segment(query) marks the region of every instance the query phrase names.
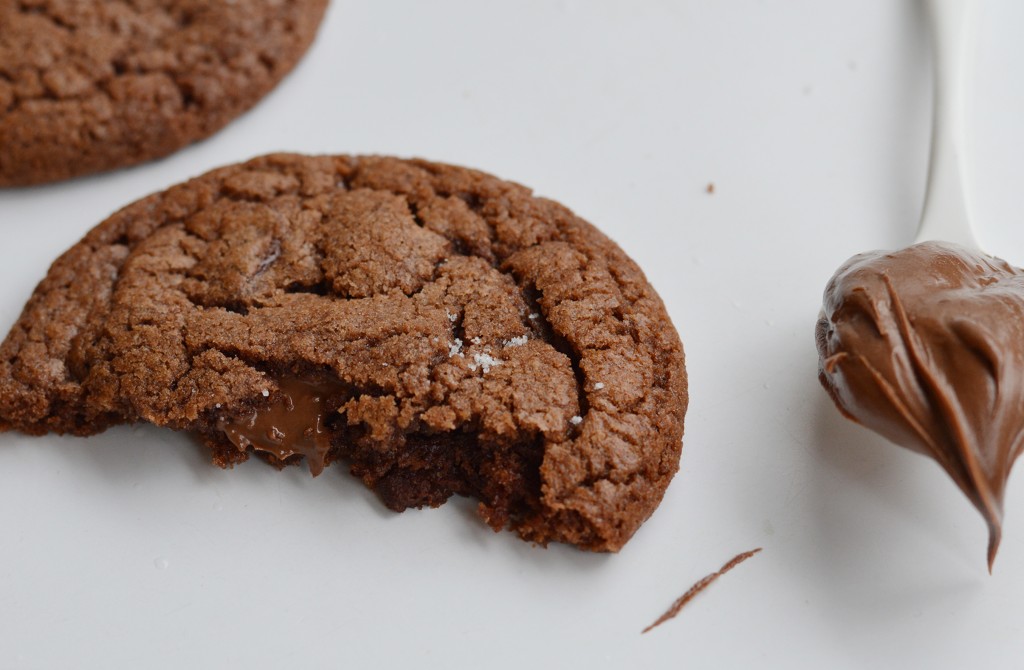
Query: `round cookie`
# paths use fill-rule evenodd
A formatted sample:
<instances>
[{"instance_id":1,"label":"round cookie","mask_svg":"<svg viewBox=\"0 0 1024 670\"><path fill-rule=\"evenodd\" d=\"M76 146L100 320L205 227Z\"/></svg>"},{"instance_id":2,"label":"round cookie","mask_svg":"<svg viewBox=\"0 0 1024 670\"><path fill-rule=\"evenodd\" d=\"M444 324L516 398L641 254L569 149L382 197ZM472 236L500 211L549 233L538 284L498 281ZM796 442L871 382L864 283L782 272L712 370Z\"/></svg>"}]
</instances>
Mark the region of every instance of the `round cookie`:
<instances>
[{"instance_id":1,"label":"round cookie","mask_svg":"<svg viewBox=\"0 0 1024 670\"><path fill-rule=\"evenodd\" d=\"M232 2L189 0L0 0L0 187L45 183L134 164L163 156L214 133L263 97L293 68L312 41L328 0L236 0Z\"/></svg>"},{"instance_id":2,"label":"round cookie","mask_svg":"<svg viewBox=\"0 0 1024 670\"><path fill-rule=\"evenodd\" d=\"M0 428L35 433L51 431L89 435L117 423L143 421L196 433L223 467L244 460L254 448L277 466L305 459L314 473L340 459L394 510L440 504L453 494L476 496L481 516L495 529L510 527L530 541L565 541L590 550L618 551L655 509L678 466L688 390L682 347L663 305L637 265L603 234L559 204L533 196L528 189L473 170L414 160L371 157L271 155L215 171L130 205L98 226L54 263L0 349Z\"/></svg>"}]
</instances>

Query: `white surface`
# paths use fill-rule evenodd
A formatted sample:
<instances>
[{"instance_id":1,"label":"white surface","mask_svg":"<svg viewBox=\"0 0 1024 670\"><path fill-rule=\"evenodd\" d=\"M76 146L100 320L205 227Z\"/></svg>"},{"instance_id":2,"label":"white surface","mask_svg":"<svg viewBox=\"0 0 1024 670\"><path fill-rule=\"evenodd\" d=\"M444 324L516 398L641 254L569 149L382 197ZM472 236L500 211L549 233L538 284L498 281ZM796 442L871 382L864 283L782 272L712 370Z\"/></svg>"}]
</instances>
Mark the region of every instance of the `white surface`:
<instances>
[{"instance_id":1,"label":"white surface","mask_svg":"<svg viewBox=\"0 0 1024 670\"><path fill-rule=\"evenodd\" d=\"M663 297L686 345L692 397L681 470L655 515L618 556L588 555L560 545L543 550L483 527L467 502L394 516L340 467L312 480L302 467L279 473L257 461L223 473L185 436L150 428L121 428L87 440L0 435L0 668L149 668L524 667L1013 667L1024 652L1024 481L1010 481L1004 542L991 577L985 571L985 528L981 518L934 463L893 446L839 417L818 385L812 333L823 285L851 253L910 243L922 203L930 120L931 72L924 17L913 2L722 1L382 2L337 0L308 59L269 99L217 136L157 164L46 188L0 192L1 327L11 323L52 259L120 205L208 169L275 149L415 155L478 167L558 199L609 233L642 265ZM1024 167L1023 2L992 0L979 16L979 50L968 118L973 209L982 245L1017 263L1024 263ZM742 550L765 548L692 602L678 618L643 636L638 633L691 584Z\"/></svg>"}]
</instances>

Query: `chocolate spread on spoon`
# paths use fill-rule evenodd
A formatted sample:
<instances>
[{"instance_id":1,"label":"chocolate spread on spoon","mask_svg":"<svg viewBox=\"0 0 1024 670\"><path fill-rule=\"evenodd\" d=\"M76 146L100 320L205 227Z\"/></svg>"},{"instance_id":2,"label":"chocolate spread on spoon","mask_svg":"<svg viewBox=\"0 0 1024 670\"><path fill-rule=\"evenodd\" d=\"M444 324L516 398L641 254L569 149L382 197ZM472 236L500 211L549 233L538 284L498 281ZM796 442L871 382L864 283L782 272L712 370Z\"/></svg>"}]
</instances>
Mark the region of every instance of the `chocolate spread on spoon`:
<instances>
[{"instance_id":1,"label":"chocolate spread on spoon","mask_svg":"<svg viewBox=\"0 0 1024 670\"><path fill-rule=\"evenodd\" d=\"M999 259L949 243L927 242L892 253L868 253L853 257L837 271L826 287L822 314L817 324L816 339L819 356L819 379L843 414L898 444L936 459L987 520L989 531L988 557L990 569L1000 542L1004 491L1010 468L1024 446L1024 272Z\"/></svg>"},{"instance_id":2,"label":"chocolate spread on spoon","mask_svg":"<svg viewBox=\"0 0 1024 670\"><path fill-rule=\"evenodd\" d=\"M267 452L282 460L297 454L306 457L312 475L319 475L323 470L331 444L324 423L330 413L327 403L329 397L340 392L339 385L326 382L313 382L293 377L285 377L278 382L280 391L268 407L253 410L249 413L220 423L221 428L232 443L243 451L250 447Z\"/></svg>"}]
</instances>

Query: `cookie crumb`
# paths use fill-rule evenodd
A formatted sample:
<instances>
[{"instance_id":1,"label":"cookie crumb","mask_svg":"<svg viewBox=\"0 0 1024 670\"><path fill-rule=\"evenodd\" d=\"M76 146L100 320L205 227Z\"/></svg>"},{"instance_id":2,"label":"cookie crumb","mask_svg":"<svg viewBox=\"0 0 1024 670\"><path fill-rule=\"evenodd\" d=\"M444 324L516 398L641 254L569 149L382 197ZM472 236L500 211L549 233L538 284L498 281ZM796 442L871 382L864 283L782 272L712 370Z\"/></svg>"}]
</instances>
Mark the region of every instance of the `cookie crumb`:
<instances>
[{"instance_id":1,"label":"cookie crumb","mask_svg":"<svg viewBox=\"0 0 1024 670\"><path fill-rule=\"evenodd\" d=\"M709 182L706 187L706 193L710 195L715 193L715 186L713 182Z\"/></svg>"},{"instance_id":2,"label":"cookie crumb","mask_svg":"<svg viewBox=\"0 0 1024 670\"><path fill-rule=\"evenodd\" d=\"M718 571L706 576L697 582L670 606L671 607L654 622L644 629L640 634L645 634L652 629L673 618L681 611L686 604L720 577L758 552L762 551L761 547L739 554L729 561Z\"/></svg>"}]
</instances>

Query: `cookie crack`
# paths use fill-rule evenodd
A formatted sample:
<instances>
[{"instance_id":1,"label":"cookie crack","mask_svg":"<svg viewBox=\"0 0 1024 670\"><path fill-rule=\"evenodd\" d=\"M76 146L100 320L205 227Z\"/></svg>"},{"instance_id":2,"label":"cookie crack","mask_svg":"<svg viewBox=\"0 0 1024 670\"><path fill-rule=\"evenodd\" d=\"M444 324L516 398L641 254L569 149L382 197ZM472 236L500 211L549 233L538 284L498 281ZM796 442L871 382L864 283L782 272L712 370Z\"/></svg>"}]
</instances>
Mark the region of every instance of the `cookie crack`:
<instances>
[{"instance_id":1,"label":"cookie crack","mask_svg":"<svg viewBox=\"0 0 1024 670\"><path fill-rule=\"evenodd\" d=\"M32 5L23 1L18 3L17 10L22 14L27 15L38 16L46 19L56 27L66 32L73 32L78 27L70 23L53 13L52 9L48 7L36 5Z\"/></svg>"},{"instance_id":2,"label":"cookie crack","mask_svg":"<svg viewBox=\"0 0 1024 670\"><path fill-rule=\"evenodd\" d=\"M581 366L582 356L575 346L569 339L558 333L548 319L541 301L543 294L532 282L521 282L517 284L521 295L529 310L525 325L540 339L568 358L576 384L577 398L580 415L585 419L590 409L590 404L586 391L585 378Z\"/></svg>"},{"instance_id":3,"label":"cookie crack","mask_svg":"<svg viewBox=\"0 0 1024 670\"><path fill-rule=\"evenodd\" d=\"M489 257L470 251L467 247L466 241L456 236L451 236L431 230L435 234L443 238L448 242L450 252L448 257L478 258L496 270L500 270L501 266L505 259L497 254L494 249L493 226L489 220L480 214L478 210L471 207L471 211L487 223L489 234L489 249L493 257ZM426 222L423 218L419 206L413 194L398 189L386 188L384 189L376 189L403 199L414 223L421 228L427 228ZM431 188L430 195L434 198L444 198L453 197L451 194ZM478 196L469 199L477 203L476 207L480 208L482 201ZM350 181L359 178L358 165L356 171L351 177Z\"/></svg>"}]
</instances>

